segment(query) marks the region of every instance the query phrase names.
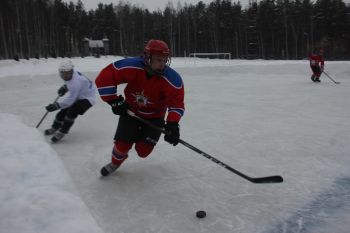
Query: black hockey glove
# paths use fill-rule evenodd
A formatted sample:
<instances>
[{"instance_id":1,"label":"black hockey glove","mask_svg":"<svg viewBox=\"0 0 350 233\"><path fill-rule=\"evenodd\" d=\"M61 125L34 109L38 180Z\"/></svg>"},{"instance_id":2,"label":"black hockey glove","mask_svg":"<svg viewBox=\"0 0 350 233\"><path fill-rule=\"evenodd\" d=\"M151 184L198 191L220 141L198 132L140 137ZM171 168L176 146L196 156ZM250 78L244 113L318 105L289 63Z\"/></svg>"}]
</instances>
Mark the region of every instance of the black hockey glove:
<instances>
[{"instance_id":1,"label":"black hockey glove","mask_svg":"<svg viewBox=\"0 0 350 233\"><path fill-rule=\"evenodd\" d=\"M167 132L164 137L164 140L173 145L174 146L176 146L178 144L180 135L179 128L179 124L176 122L167 122L164 127L165 131Z\"/></svg>"},{"instance_id":2,"label":"black hockey glove","mask_svg":"<svg viewBox=\"0 0 350 233\"><path fill-rule=\"evenodd\" d=\"M129 107L128 103L126 102L122 96L119 96L118 99L111 101L108 102L111 106L113 113L117 115L127 115L127 111Z\"/></svg>"},{"instance_id":3,"label":"black hockey glove","mask_svg":"<svg viewBox=\"0 0 350 233\"><path fill-rule=\"evenodd\" d=\"M58 103L56 102L52 104L50 104L45 107L48 112L52 112L57 110L61 108L60 107Z\"/></svg>"},{"instance_id":4,"label":"black hockey glove","mask_svg":"<svg viewBox=\"0 0 350 233\"><path fill-rule=\"evenodd\" d=\"M61 97L66 94L66 93L68 90L67 86L65 85L64 85L60 87L57 92L60 97Z\"/></svg>"}]
</instances>

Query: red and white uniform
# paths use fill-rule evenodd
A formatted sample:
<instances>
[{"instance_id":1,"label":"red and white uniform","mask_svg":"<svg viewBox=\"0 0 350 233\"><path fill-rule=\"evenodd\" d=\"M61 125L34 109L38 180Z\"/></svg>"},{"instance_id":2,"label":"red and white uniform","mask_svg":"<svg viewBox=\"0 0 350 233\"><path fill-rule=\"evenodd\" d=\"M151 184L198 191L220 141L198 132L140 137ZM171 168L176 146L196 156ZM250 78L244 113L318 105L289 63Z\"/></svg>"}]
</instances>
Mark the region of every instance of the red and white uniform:
<instances>
[{"instance_id":1,"label":"red and white uniform","mask_svg":"<svg viewBox=\"0 0 350 233\"><path fill-rule=\"evenodd\" d=\"M318 76L318 78L321 74L324 68L324 60L322 55L310 54L312 55L309 55L310 66L313 71L314 75Z\"/></svg>"},{"instance_id":2,"label":"red and white uniform","mask_svg":"<svg viewBox=\"0 0 350 233\"><path fill-rule=\"evenodd\" d=\"M321 68L324 67L324 60L322 55L311 54L309 57L310 62L310 66L320 66Z\"/></svg>"},{"instance_id":3,"label":"red and white uniform","mask_svg":"<svg viewBox=\"0 0 350 233\"><path fill-rule=\"evenodd\" d=\"M179 122L184 113L184 87L182 79L180 75L170 67L166 66L164 74L147 77L143 58L139 57L140 58L128 58L117 61L109 65L102 70L95 81L97 87L100 95L103 101L107 102L118 99L117 86L121 84L126 84L124 91L125 100L128 104L131 111L143 118L163 118L167 112L168 113L166 121L174 121Z\"/></svg>"}]
</instances>

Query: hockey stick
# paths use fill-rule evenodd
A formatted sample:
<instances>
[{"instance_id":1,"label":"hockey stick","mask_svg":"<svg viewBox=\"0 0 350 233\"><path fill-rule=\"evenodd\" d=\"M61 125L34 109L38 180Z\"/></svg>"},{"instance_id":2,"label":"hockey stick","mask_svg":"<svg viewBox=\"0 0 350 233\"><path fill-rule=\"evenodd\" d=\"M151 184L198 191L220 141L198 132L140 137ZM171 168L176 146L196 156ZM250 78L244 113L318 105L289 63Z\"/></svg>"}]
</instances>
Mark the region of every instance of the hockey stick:
<instances>
[{"instance_id":1,"label":"hockey stick","mask_svg":"<svg viewBox=\"0 0 350 233\"><path fill-rule=\"evenodd\" d=\"M263 177L253 178L246 175L238 171L226 164L222 162L208 154L202 151L181 139L179 139L179 143L180 143L196 152L200 154L206 158L225 168L239 176L253 183L279 183L283 182L283 178L280 176L273 176ZM136 115L132 112L128 110L128 114L138 120L149 126L154 129L164 134L168 134L169 133L162 128L161 128L154 125L150 122Z\"/></svg>"},{"instance_id":2,"label":"hockey stick","mask_svg":"<svg viewBox=\"0 0 350 233\"><path fill-rule=\"evenodd\" d=\"M46 111L46 112L37 125L36 128L38 128L42 122L46 117L48 115L49 111ZM60 97L61 96L57 96L55 100L52 102L55 103Z\"/></svg>"},{"instance_id":3,"label":"hockey stick","mask_svg":"<svg viewBox=\"0 0 350 233\"><path fill-rule=\"evenodd\" d=\"M340 84L341 83L336 81L328 75L325 71L322 72L332 81L336 84Z\"/></svg>"}]
</instances>

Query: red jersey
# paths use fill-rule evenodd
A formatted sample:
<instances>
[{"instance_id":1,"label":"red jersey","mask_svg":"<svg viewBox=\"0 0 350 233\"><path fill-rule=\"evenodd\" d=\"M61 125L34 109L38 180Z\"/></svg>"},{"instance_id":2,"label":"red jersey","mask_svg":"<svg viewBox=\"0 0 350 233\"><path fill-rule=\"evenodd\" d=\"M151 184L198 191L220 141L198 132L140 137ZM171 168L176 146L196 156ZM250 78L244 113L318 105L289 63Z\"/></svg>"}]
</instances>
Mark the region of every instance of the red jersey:
<instances>
[{"instance_id":1,"label":"red jersey","mask_svg":"<svg viewBox=\"0 0 350 233\"><path fill-rule=\"evenodd\" d=\"M324 60L322 55L311 54L310 56L309 54L310 66L318 66L322 68L324 67Z\"/></svg>"},{"instance_id":2,"label":"red jersey","mask_svg":"<svg viewBox=\"0 0 350 233\"><path fill-rule=\"evenodd\" d=\"M128 58L117 61L109 65L102 70L95 81L97 87L100 95L103 101L108 102L118 98L117 90L117 86L121 84L126 84L124 91L125 99L129 106L129 109L139 116L145 118L163 118L168 111L167 121L174 121L179 122L184 113L184 86L181 76L174 70L166 65L166 67L163 75L155 75L151 77L147 77L146 70L143 58L139 57L140 58Z\"/></svg>"}]
</instances>

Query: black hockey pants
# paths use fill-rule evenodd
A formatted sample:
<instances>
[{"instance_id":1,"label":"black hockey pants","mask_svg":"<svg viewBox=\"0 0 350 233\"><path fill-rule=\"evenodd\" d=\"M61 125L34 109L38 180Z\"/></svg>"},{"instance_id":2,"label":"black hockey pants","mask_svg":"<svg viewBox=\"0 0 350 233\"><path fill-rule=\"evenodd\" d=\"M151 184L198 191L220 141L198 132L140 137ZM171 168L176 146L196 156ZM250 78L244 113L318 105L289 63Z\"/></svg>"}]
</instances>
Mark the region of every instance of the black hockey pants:
<instances>
[{"instance_id":1,"label":"black hockey pants","mask_svg":"<svg viewBox=\"0 0 350 233\"><path fill-rule=\"evenodd\" d=\"M68 108L62 109L57 113L54 121L52 125L52 128L56 129L60 129L60 132L67 134L74 123L75 119L79 116L77 115L82 115L92 106L90 102L86 99L82 99L77 101L72 105Z\"/></svg>"}]
</instances>

